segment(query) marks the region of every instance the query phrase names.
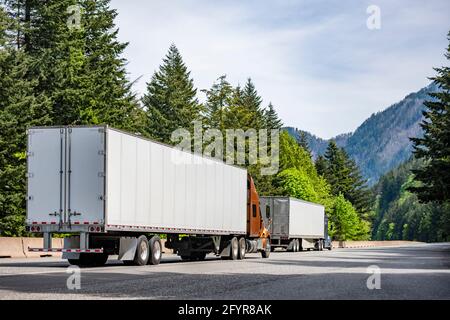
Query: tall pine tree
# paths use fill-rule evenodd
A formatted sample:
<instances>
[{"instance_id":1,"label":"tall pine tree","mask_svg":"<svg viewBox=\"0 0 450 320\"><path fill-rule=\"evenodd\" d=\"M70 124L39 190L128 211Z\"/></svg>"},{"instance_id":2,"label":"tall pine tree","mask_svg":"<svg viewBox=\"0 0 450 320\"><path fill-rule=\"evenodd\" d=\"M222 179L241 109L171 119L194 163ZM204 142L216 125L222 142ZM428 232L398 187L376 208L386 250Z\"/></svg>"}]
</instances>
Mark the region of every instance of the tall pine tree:
<instances>
[{"instance_id":1,"label":"tall pine tree","mask_svg":"<svg viewBox=\"0 0 450 320\"><path fill-rule=\"evenodd\" d=\"M206 124L208 128L213 128L218 129L224 132L225 126L225 118L232 102L234 89L227 80L225 74L224 76L219 77L209 90L202 90L206 95L205 112Z\"/></svg>"},{"instance_id":2,"label":"tall pine tree","mask_svg":"<svg viewBox=\"0 0 450 320\"><path fill-rule=\"evenodd\" d=\"M324 176L331 185L331 190L333 195L337 196L341 194L355 206L355 208L360 214L369 212L371 206L370 193L357 165L348 155L343 149L337 146L334 140L331 140L324 155L326 162L326 166L324 163L318 164L322 167L318 170L323 171Z\"/></svg>"},{"instance_id":3,"label":"tall pine tree","mask_svg":"<svg viewBox=\"0 0 450 320\"><path fill-rule=\"evenodd\" d=\"M179 51L176 46L172 44L158 71L154 73L151 80L147 85L147 91L141 101L146 108L148 117L148 129L150 136L160 141L167 143L172 143L170 138L173 131L180 127L193 131L193 120L201 120L202 111L202 107L195 96L197 91L194 87L193 81Z\"/></svg>"},{"instance_id":4,"label":"tall pine tree","mask_svg":"<svg viewBox=\"0 0 450 320\"><path fill-rule=\"evenodd\" d=\"M136 124L143 124L138 118L143 115L131 90L131 83L127 80L125 66L126 62L121 56L127 44L117 41L118 30L113 23L118 13L109 7L109 0L49 0L45 1L33 0L6 0L6 7L11 15L16 19L12 33L17 34L16 44L26 52L30 59L32 67L27 75L28 79L37 80L35 90L50 99L52 124L56 125L105 123L117 127L134 131L141 130ZM74 6L79 9L68 10Z\"/></svg>"},{"instance_id":5,"label":"tall pine tree","mask_svg":"<svg viewBox=\"0 0 450 320\"><path fill-rule=\"evenodd\" d=\"M268 129L280 129L284 125L283 124L271 102L270 102L268 106L264 111L264 118L265 122L264 127Z\"/></svg>"},{"instance_id":6,"label":"tall pine tree","mask_svg":"<svg viewBox=\"0 0 450 320\"><path fill-rule=\"evenodd\" d=\"M436 68L437 76L431 79L443 90L429 95L434 99L424 103L427 108L423 113L424 119L421 124L424 134L422 138L412 138L415 157L425 160L425 165L421 168L413 170L416 179L421 185L410 187L410 191L416 192L420 201L427 202L435 201L439 203L450 202L450 67L446 67ZM449 61L450 57L450 31L448 37L449 43L445 56Z\"/></svg>"},{"instance_id":7,"label":"tall pine tree","mask_svg":"<svg viewBox=\"0 0 450 320\"><path fill-rule=\"evenodd\" d=\"M106 123L119 128L137 131L143 130L143 114L130 90L130 84L126 78L125 62L120 56L126 45L117 42L117 30L113 24L117 13L109 8L109 0L59 0L4 0L1 7L0 22L0 227L2 234L17 235L23 233L23 221L25 210L25 193L26 127L36 125L54 125ZM73 13L67 8L77 4L81 7L80 27L70 28L68 21Z\"/></svg>"},{"instance_id":8,"label":"tall pine tree","mask_svg":"<svg viewBox=\"0 0 450 320\"><path fill-rule=\"evenodd\" d=\"M327 169L327 162L323 155L319 155L316 159L315 163L315 167L319 175L325 175L325 173Z\"/></svg>"},{"instance_id":9,"label":"tall pine tree","mask_svg":"<svg viewBox=\"0 0 450 320\"><path fill-rule=\"evenodd\" d=\"M8 18L5 11L0 6L0 235L22 235L24 231L25 203L26 141L26 130L28 126L50 124L48 100L41 94L35 92L36 81L30 80L26 76L30 73L30 61L23 49L17 49L8 34L8 30L11 30L14 21Z\"/></svg>"}]
</instances>

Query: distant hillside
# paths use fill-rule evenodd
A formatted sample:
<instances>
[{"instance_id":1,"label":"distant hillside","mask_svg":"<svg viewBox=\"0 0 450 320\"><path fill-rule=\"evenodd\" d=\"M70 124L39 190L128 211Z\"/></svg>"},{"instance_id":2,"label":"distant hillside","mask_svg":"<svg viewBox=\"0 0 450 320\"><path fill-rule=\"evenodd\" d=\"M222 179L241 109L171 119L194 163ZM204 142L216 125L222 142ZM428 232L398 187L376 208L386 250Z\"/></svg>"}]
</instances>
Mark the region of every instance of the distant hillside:
<instances>
[{"instance_id":1,"label":"distant hillside","mask_svg":"<svg viewBox=\"0 0 450 320\"><path fill-rule=\"evenodd\" d=\"M393 169L388 171L385 175L381 176L379 181L373 188L375 197L374 218L372 226L372 240L411 240L431 242L439 242L448 241L448 214L450 207L442 206L435 203L420 203L416 195L412 193L408 192L407 188L415 183L411 169L417 169L423 166L423 161L412 158L408 161Z\"/></svg>"},{"instance_id":2,"label":"distant hillside","mask_svg":"<svg viewBox=\"0 0 450 320\"><path fill-rule=\"evenodd\" d=\"M319 155L324 153L326 149L328 144L328 140L323 139L316 136L306 131L300 130L296 128L290 127L286 127L282 129L288 131L288 133L297 138L302 131L306 134L308 143L314 159ZM348 139L353 133L347 133L345 134L341 134L333 138L340 147L344 147L346 144Z\"/></svg>"},{"instance_id":3,"label":"distant hillside","mask_svg":"<svg viewBox=\"0 0 450 320\"><path fill-rule=\"evenodd\" d=\"M419 125L422 119L422 112L424 109L423 101L431 99L427 94L438 90L437 85L432 84L414 93L407 95L404 99L382 111L372 115L360 125L354 133L344 134L337 136L334 138L339 146L344 147L349 154L359 165L364 176L368 179L369 185L375 184L382 175L405 161L410 157L412 149L412 144L408 137L416 137L421 135L421 129ZM308 142L314 157L325 152L328 141L317 137L307 132ZM287 126L286 130L296 138L299 134L299 130Z\"/></svg>"}]
</instances>

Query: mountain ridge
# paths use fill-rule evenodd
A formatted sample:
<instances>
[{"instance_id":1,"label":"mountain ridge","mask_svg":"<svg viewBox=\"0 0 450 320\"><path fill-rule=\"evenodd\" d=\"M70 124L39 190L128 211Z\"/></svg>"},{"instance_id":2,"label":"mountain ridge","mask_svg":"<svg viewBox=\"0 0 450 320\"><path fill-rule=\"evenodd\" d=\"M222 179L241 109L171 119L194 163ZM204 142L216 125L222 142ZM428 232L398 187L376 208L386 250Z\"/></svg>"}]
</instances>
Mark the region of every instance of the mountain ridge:
<instances>
[{"instance_id":1,"label":"mountain ridge","mask_svg":"<svg viewBox=\"0 0 450 320\"><path fill-rule=\"evenodd\" d=\"M437 85L432 83L416 92L409 93L403 99L381 111L374 113L364 121L354 132L341 134L329 139L323 139L308 132L292 127L282 128L298 139L301 132L305 133L313 158L324 153L330 140L335 140L338 146L343 147L359 166L363 175L367 179L370 186L375 184L382 175L410 158L412 150L412 143L409 138L422 136L422 130L420 126L425 108L423 102L432 98L427 94L440 90Z\"/></svg>"}]
</instances>

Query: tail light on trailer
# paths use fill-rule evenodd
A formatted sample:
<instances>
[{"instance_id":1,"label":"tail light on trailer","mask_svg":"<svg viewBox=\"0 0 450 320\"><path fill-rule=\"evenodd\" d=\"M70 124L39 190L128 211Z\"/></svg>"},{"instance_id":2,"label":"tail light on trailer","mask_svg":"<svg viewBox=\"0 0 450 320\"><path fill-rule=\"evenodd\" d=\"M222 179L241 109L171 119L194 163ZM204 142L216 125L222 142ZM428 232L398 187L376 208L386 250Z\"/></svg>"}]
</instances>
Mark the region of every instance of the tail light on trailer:
<instances>
[{"instance_id":1,"label":"tail light on trailer","mask_svg":"<svg viewBox=\"0 0 450 320\"><path fill-rule=\"evenodd\" d=\"M97 226L90 226L89 229L90 232L99 232L103 231L101 229L101 227Z\"/></svg>"}]
</instances>

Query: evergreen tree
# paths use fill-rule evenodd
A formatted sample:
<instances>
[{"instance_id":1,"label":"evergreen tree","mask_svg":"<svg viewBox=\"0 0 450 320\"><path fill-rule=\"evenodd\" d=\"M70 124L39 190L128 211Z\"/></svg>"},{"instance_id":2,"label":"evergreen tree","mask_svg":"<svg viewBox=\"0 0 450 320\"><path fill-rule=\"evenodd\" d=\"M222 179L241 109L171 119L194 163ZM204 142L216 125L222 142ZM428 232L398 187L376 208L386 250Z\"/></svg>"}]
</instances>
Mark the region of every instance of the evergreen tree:
<instances>
[{"instance_id":1,"label":"evergreen tree","mask_svg":"<svg viewBox=\"0 0 450 320\"><path fill-rule=\"evenodd\" d=\"M415 180L412 172L424 166L424 160L413 158L384 175L373 189L376 195L375 212L375 216L372 233L374 239L379 240L411 240L431 242L439 241L444 242L450 239L450 205L443 204L441 205L435 202L420 203L416 194L408 191L410 187L419 184Z\"/></svg>"},{"instance_id":2,"label":"evergreen tree","mask_svg":"<svg viewBox=\"0 0 450 320\"><path fill-rule=\"evenodd\" d=\"M115 127L137 131L143 130L135 125L143 123L136 118L143 115L131 90L131 85L126 77L125 65L126 61L120 57L127 44L118 42L117 37L118 30L113 23L118 12L109 8L109 0L50 0L46 1L30 0L11 0L6 2L9 13L17 19L12 33L17 33L17 45L25 50L33 66L27 76L31 80L37 80L35 91L46 96L51 105L50 116L54 125L106 123ZM69 23L74 13L67 9L74 5L78 5L80 9L79 25Z\"/></svg>"},{"instance_id":3,"label":"evergreen tree","mask_svg":"<svg viewBox=\"0 0 450 320\"><path fill-rule=\"evenodd\" d=\"M23 233L23 222L25 210L25 195L26 127L37 125L53 125L106 123L119 128L137 131L143 129L143 114L130 90L130 83L126 80L125 61L119 57L126 45L117 42L117 30L114 26L115 11L108 8L109 0L84 0L80 1L56 0L41 1L37 0L8 0L2 2L0 21L0 213L0 227L2 234L19 235ZM67 22L71 13L67 11L68 6L78 4L82 7L80 28L69 28Z\"/></svg>"},{"instance_id":4,"label":"evergreen tree","mask_svg":"<svg viewBox=\"0 0 450 320\"><path fill-rule=\"evenodd\" d=\"M147 85L147 91L142 100L143 105L147 108L148 122L149 120L148 128L150 136L163 142L172 143L170 139L172 132L178 128L184 128L192 131L193 127L192 121L200 119L202 112L202 108L196 97L196 90L190 77L190 73L184 63L180 53L174 44L172 44L159 70L154 73L151 80Z\"/></svg>"},{"instance_id":5,"label":"evergreen tree","mask_svg":"<svg viewBox=\"0 0 450 320\"><path fill-rule=\"evenodd\" d=\"M349 170L351 185L350 191L346 194L346 198L350 201L357 211L359 213L367 214L370 210L372 206L372 200L371 193L367 185L367 180L363 178L359 168L354 160L350 158L344 149L341 149L344 159L346 159L346 166Z\"/></svg>"},{"instance_id":6,"label":"evergreen tree","mask_svg":"<svg viewBox=\"0 0 450 320\"><path fill-rule=\"evenodd\" d=\"M240 99L239 103L243 110L246 114L244 126L242 127L248 128L252 128L258 130L265 127L264 118L264 113L261 107L262 99L259 95L250 77L248 79L245 86L240 94Z\"/></svg>"},{"instance_id":7,"label":"evergreen tree","mask_svg":"<svg viewBox=\"0 0 450 320\"><path fill-rule=\"evenodd\" d=\"M350 170L346 165L346 159L334 140L330 140L326 151L324 156L327 161L327 168L325 172L325 177L331 186L332 194L337 195L341 194L346 195L350 192L351 186Z\"/></svg>"},{"instance_id":8,"label":"evergreen tree","mask_svg":"<svg viewBox=\"0 0 450 320\"><path fill-rule=\"evenodd\" d=\"M310 156L311 158L311 152L308 141L307 137L306 132L297 130L298 135L297 142L301 148L302 147Z\"/></svg>"},{"instance_id":9,"label":"evergreen tree","mask_svg":"<svg viewBox=\"0 0 450 320\"><path fill-rule=\"evenodd\" d=\"M232 102L233 96L233 88L227 80L225 75L223 75L217 79L217 80L209 90L201 90L206 93L205 113L206 123L209 128L215 128L220 130L223 132L225 128L225 118Z\"/></svg>"},{"instance_id":10,"label":"evergreen tree","mask_svg":"<svg viewBox=\"0 0 450 320\"><path fill-rule=\"evenodd\" d=\"M325 155L326 165L321 167L320 171L324 169L324 175L331 186L332 194L337 195L342 194L346 199L350 201L359 213L366 213L371 209L371 203L370 192L367 187L366 180L363 179L358 167L354 161L348 155L345 150L337 146L334 140L331 140L327 148Z\"/></svg>"},{"instance_id":11,"label":"evergreen tree","mask_svg":"<svg viewBox=\"0 0 450 320\"><path fill-rule=\"evenodd\" d=\"M264 127L268 129L280 129L283 125L281 119L279 119L278 115L271 102L270 102L268 106L264 111L264 117L265 123Z\"/></svg>"},{"instance_id":12,"label":"evergreen tree","mask_svg":"<svg viewBox=\"0 0 450 320\"><path fill-rule=\"evenodd\" d=\"M327 169L327 162L323 155L319 155L316 159L315 163L315 167L319 175L325 175L325 173Z\"/></svg>"},{"instance_id":13,"label":"evergreen tree","mask_svg":"<svg viewBox=\"0 0 450 320\"><path fill-rule=\"evenodd\" d=\"M433 99L424 103L428 109L423 112L424 119L421 125L424 134L422 138L412 138L415 156L426 161L425 165L421 168L414 170L415 179L420 182L420 186L413 186L409 189L416 193L421 201L426 202L435 201L439 203L450 202L450 67L442 67L436 68L437 76L432 79L442 91L429 94ZM449 44L445 56L449 61L450 57L450 31L448 35Z\"/></svg>"},{"instance_id":14,"label":"evergreen tree","mask_svg":"<svg viewBox=\"0 0 450 320\"><path fill-rule=\"evenodd\" d=\"M30 71L30 61L23 49L16 50L8 37L7 32L13 23L7 16L5 11L0 6L0 235L20 235L24 233L25 202L26 144L26 127L33 125L42 125L50 123L48 116L48 101L41 95L35 93L36 81L27 80L27 75Z\"/></svg>"}]
</instances>

